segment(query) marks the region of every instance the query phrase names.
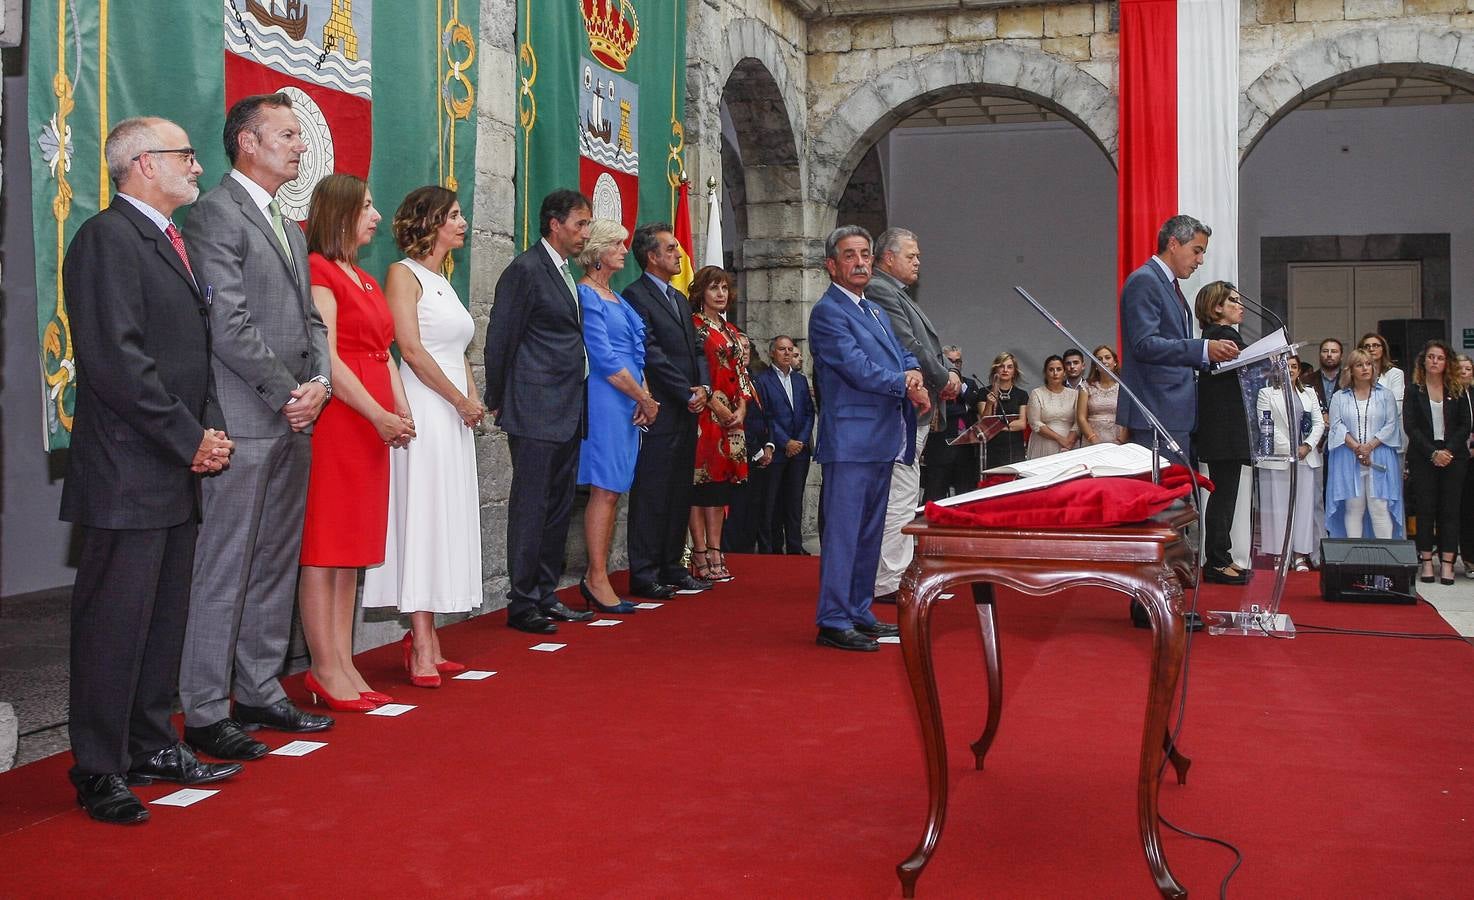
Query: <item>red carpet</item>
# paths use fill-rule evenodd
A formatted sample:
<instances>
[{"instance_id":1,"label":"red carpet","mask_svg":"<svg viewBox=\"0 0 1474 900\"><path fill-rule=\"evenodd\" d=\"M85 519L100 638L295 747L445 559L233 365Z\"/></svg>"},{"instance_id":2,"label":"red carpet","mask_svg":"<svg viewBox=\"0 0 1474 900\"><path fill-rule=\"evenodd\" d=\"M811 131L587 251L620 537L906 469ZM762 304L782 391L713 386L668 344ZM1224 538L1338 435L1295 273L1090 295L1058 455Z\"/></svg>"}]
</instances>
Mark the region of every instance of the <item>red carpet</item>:
<instances>
[{"instance_id":1,"label":"red carpet","mask_svg":"<svg viewBox=\"0 0 1474 900\"><path fill-rule=\"evenodd\" d=\"M404 685L393 647L364 654L361 667L376 686L420 707L397 719L341 715L326 747L307 757L256 761L212 798L187 809L154 807L151 823L129 829L92 824L73 803L63 755L0 776L0 897L104 895L550 897L899 897L894 868L920 837L926 798L920 738L898 646L867 655L821 649L812 645L816 560L734 556L735 582L636 616L613 628L562 625L563 651L539 653L497 613L444 631L447 654L499 674L426 692ZM1474 877L1474 652L1466 643L1302 634L1296 641L1197 637L1193 647L1188 719L1180 744L1194 761L1188 786L1164 785L1161 810L1175 824L1237 843L1247 858L1229 888L1233 897L1418 897L1467 895ZM967 746L983 724L982 656L971 602L960 595L936 613L936 646L951 755L952 800L946 832L919 886L919 897L1154 897L1134 828L1134 777L1145 693L1148 633L1130 628L1121 596L1079 592L1036 601L1000 592L1006 709L986 773L973 772ZM1297 575L1286 607L1298 623L1452 634L1431 608L1329 604L1316 600L1313 576ZM1197 897L1213 896L1232 859L1225 849L1166 833L1166 853L1176 875ZM1236 588L1206 590L1201 608L1237 603ZM146 802L172 791L172 786L139 788ZM289 737L262 731L274 747Z\"/></svg>"}]
</instances>

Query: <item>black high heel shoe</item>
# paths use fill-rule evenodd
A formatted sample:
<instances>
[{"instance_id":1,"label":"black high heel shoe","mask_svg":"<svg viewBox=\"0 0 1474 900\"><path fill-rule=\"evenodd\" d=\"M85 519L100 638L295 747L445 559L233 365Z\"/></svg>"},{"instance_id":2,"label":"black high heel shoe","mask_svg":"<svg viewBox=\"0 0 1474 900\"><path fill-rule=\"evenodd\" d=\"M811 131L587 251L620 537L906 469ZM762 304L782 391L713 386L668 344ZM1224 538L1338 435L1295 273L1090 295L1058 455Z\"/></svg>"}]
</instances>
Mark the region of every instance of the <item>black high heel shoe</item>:
<instances>
[{"instance_id":1,"label":"black high heel shoe","mask_svg":"<svg viewBox=\"0 0 1474 900\"><path fill-rule=\"evenodd\" d=\"M579 584L580 593L585 601L586 609L596 612L607 614L621 615L632 614L638 611L637 605L627 600L621 598L618 603L612 606L606 606L593 595L585 580L581 580Z\"/></svg>"},{"instance_id":2,"label":"black high heel shoe","mask_svg":"<svg viewBox=\"0 0 1474 900\"><path fill-rule=\"evenodd\" d=\"M1419 581L1423 583L1433 583L1435 579L1433 572L1433 555L1430 553L1426 554L1418 553L1420 569Z\"/></svg>"},{"instance_id":3,"label":"black high heel shoe","mask_svg":"<svg viewBox=\"0 0 1474 900\"><path fill-rule=\"evenodd\" d=\"M1454 562L1453 554L1440 554L1440 558L1441 568L1439 576L1439 583L1443 585L1453 585L1455 581L1453 570ZM1443 575L1444 570L1449 574Z\"/></svg>"}]
</instances>

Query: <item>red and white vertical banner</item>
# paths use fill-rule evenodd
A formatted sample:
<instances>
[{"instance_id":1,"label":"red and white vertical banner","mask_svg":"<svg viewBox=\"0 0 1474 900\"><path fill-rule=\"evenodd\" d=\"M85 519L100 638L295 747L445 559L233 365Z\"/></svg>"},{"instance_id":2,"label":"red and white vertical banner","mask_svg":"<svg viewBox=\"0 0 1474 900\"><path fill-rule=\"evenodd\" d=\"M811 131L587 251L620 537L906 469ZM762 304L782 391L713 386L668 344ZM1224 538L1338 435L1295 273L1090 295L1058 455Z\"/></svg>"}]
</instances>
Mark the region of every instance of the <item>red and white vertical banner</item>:
<instances>
[{"instance_id":1,"label":"red and white vertical banner","mask_svg":"<svg viewBox=\"0 0 1474 900\"><path fill-rule=\"evenodd\" d=\"M1120 113L1118 224L1118 284L1156 251L1156 234L1164 220L1179 213L1192 215L1214 231L1204 265L1183 289L1191 305L1196 286L1217 279L1238 280L1238 101L1239 0L1121 0Z\"/></svg>"}]
</instances>

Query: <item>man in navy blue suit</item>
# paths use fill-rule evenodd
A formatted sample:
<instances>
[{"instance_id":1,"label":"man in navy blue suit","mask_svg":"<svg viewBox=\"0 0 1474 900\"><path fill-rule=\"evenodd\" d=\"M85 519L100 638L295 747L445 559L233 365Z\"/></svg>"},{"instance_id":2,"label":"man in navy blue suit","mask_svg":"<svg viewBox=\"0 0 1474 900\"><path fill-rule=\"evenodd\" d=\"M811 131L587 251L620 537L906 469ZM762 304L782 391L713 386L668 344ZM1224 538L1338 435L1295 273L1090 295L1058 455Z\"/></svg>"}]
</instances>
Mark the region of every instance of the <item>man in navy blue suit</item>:
<instances>
[{"instance_id":1,"label":"man in navy blue suit","mask_svg":"<svg viewBox=\"0 0 1474 900\"><path fill-rule=\"evenodd\" d=\"M796 368L797 348L790 335L779 335L769 342L771 365L756 376L756 387L768 420L769 438L774 447L773 459L765 476L767 523L758 530L759 552L802 554L802 508L813 443L814 407L806 379Z\"/></svg>"},{"instance_id":2,"label":"man in navy blue suit","mask_svg":"<svg viewBox=\"0 0 1474 900\"><path fill-rule=\"evenodd\" d=\"M1184 458L1191 460L1190 435L1197 422L1197 371L1238 356L1238 349L1231 341L1195 339L1192 334L1192 311L1177 281L1189 277L1203 262L1212 229L1191 216L1179 215L1168 219L1158 232L1157 253L1128 277L1120 295L1121 353L1121 375L1182 448ZM1132 441L1152 447L1152 428L1145 414L1123 394L1118 404L1117 423L1130 429ZM1170 462L1185 462L1164 452Z\"/></svg>"},{"instance_id":3,"label":"man in navy blue suit","mask_svg":"<svg viewBox=\"0 0 1474 900\"><path fill-rule=\"evenodd\" d=\"M1197 420L1197 372L1215 362L1231 360L1239 354L1233 341L1196 339L1192 335L1192 313L1177 280L1190 277L1203 262L1212 229L1191 216L1177 215L1167 220L1159 231L1156 254L1130 275L1123 286L1120 299L1121 349L1121 379L1137 393L1182 449L1182 458L1174 457L1165 446L1161 448L1167 461L1194 465L1190 437ZM1124 393L1118 400L1117 423L1129 427L1132 441L1152 448L1153 430L1145 414ZM1142 604L1133 601L1130 614L1137 627L1150 628L1150 621ZM1196 630L1202 626L1195 613L1189 616L1188 627Z\"/></svg>"},{"instance_id":4,"label":"man in navy blue suit","mask_svg":"<svg viewBox=\"0 0 1474 900\"><path fill-rule=\"evenodd\" d=\"M819 645L854 651L878 651L876 638L898 634L896 625L876 621L871 608L893 464L898 461L908 464L914 459L917 415L929 412L930 402L917 359L898 341L887 314L862 295L872 273L872 241L868 231L857 226L841 226L827 237L825 265L833 283L809 315L809 334L817 384L823 401L819 416L819 439L815 458L824 468L822 551L817 617Z\"/></svg>"}]
</instances>

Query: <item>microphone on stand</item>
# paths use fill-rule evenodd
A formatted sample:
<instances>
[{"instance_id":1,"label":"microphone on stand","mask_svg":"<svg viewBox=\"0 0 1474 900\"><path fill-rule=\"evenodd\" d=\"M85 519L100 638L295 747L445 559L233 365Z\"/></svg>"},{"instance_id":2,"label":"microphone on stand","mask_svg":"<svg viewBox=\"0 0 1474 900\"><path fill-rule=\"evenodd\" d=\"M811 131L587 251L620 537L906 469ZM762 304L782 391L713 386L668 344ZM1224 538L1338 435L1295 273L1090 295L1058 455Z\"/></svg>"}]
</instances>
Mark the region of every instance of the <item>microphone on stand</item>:
<instances>
[{"instance_id":1,"label":"microphone on stand","mask_svg":"<svg viewBox=\"0 0 1474 900\"><path fill-rule=\"evenodd\" d=\"M1287 325L1279 315L1271 309L1256 301L1239 291L1236 287L1234 290L1239 299L1261 314L1270 317L1284 332L1288 338L1289 330Z\"/></svg>"}]
</instances>

